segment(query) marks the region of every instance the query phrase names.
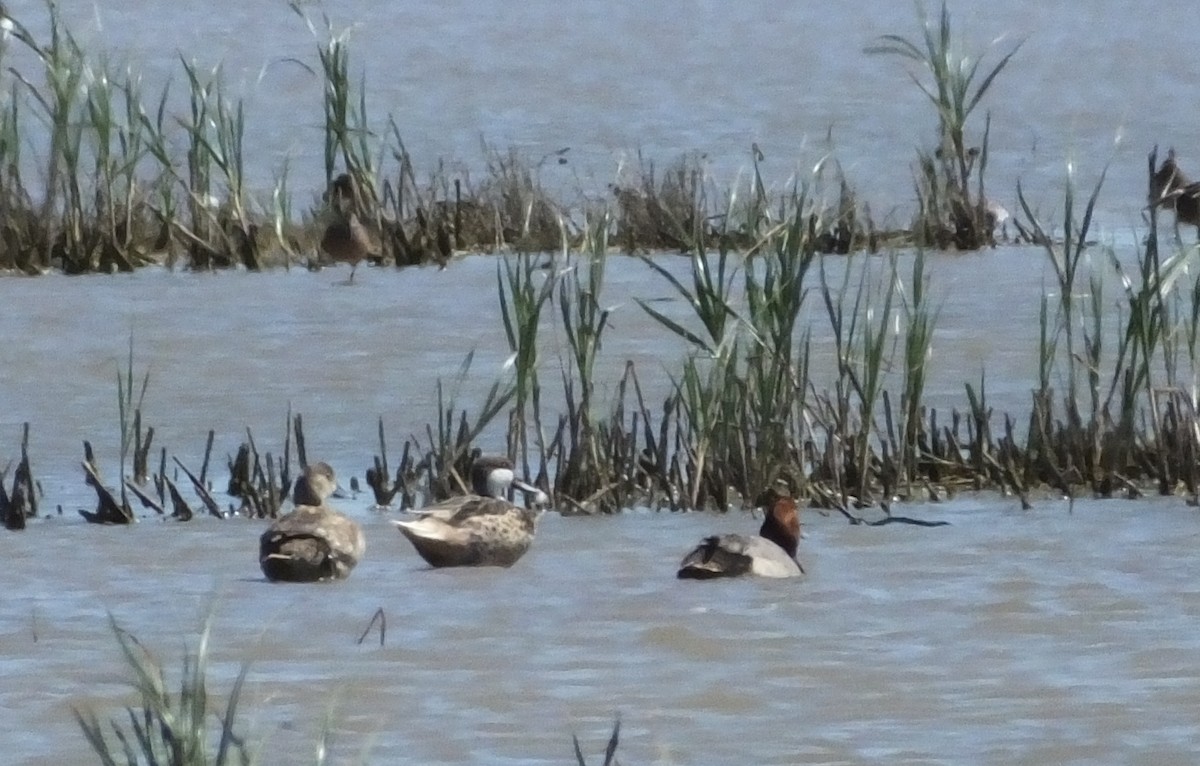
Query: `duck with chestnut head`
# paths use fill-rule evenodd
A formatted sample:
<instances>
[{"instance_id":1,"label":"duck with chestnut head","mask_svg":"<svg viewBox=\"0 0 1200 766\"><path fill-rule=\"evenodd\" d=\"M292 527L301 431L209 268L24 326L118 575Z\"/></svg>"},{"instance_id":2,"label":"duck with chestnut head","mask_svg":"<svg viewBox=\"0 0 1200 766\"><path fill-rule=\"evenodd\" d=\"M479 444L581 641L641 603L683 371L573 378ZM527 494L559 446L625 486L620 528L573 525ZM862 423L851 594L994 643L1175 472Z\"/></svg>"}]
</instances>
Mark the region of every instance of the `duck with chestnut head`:
<instances>
[{"instance_id":1,"label":"duck with chestnut head","mask_svg":"<svg viewBox=\"0 0 1200 766\"><path fill-rule=\"evenodd\" d=\"M748 575L779 578L799 576L805 571L796 558L798 542L801 535L796 501L791 496L785 482L778 482L770 496L766 514L757 536L734 534L707 537L681 560L677 575L681 579L707 579Z\"/></svg>"}]
</instances>

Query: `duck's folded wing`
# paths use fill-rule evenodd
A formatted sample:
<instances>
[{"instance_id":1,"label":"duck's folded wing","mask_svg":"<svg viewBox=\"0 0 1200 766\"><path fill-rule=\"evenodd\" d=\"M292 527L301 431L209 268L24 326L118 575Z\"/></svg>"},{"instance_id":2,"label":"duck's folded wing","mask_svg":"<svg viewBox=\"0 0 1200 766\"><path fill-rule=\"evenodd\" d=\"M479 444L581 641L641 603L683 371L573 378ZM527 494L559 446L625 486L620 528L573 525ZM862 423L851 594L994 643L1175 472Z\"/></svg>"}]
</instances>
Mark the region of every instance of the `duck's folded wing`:
<instances>
[{"instance_id":1,"label":"duck's folded wing","mask_svg":"<svg viewBox=\"0 0 1200 766\"><path fill-rule=\"evenodd\" d=\"M706 538L695 548L684 557L680 564L677 574L680 579L703 579L738 576L750 573L753 562L748 551L748 539L740 535L731 534L722 536L711 536Z\"/></svg>"},{"instance_id":2,"label":"duck's folded wing","mask_svg":"<svg viewBox=\"0 0 1200 766\"><path fill-rule=\"evenodd\" d=\"M776 544L761 537L749 537L735 534L707 537L681 561L677 576L682 579L707 579L719 577L732 577L750 574L768 577L789 577L799 575L802 571L796 561Z\"/></svg>"},{"instance_id":3,"label":"duck's folded wing","mask_svg":"<svg viewBox=\"0 0 1200 766\"><path fill-rule=\"evenodd\" d=\"M449 521L463 506L465 502L469 502L471 496L465 497L460 496L451 498L421 508L409 509L405 513L422 518L431 517Z\"/></svg>"},{"instance_id":4,"label":"duck's folded wing","mask_svg":"<svg viewBox=\"0 0 1200 766\"><path fill-rule=\"evenodd\" d=\"M436 518L454 524L476 516L503 513L514 507L505 501L492 498L474 495L467 495L447 499L420 509L416 509L409 511L413 515L422 518Z\"/></svg>"},{"instance_id":5,"label":"duck's folded wing","mask_svg":"<svg viewBox=\"0 0 1200 766\"><path fill-rule=\"evenodd\" d=\"M479 546L470 529L455 525L435 516L427 516L411 521L396 521L392 522L404 535L423 559L433 567L469 566L480 563Z\"/></svg>"}]
</instances>

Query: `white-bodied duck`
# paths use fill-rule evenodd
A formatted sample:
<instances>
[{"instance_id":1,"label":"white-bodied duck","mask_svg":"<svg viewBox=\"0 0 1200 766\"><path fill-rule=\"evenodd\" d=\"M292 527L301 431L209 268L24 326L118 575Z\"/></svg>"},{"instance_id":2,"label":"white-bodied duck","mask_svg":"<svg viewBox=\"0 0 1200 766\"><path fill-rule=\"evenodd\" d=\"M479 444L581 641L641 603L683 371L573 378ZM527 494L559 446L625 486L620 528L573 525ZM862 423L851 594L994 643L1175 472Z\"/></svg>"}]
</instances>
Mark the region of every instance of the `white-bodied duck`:
<instances>
[{"instance_id":1,"label":"white-bodied duck","mask_svg":"<svg viewBox=\"0 0 1200 766\"><path fill-rule=\"evenodd\" d=\"M412 544L420 556L432 567L481 566L510 567L521 558L531 545L546 496L535 487L516 479L511 461L502 457L478 457L472 462L471 475L473 494L449 499L413 512L418 519L393 522ZM531 496L528 507L517 506L508 500L509 490L514 486Z\"/></svg>"},{"instance_id":2,"label":"white-bodied duck","mask_svg":"<svg viewBox=\"0 0 1200 766\"><path fill-rule=\"evenodd\" d=\"M365 552L365 540L362 530L356 522L325 504L326 499L333 494L337 486L334 470L326 463L319 462L306 467L295 483L293 491L294 510L276 520L260 538L260 567L270 581L311 582L346 578Z\"/></svg>"},{"instance_id":3,"label":"white-bodied duck","mask_svg":"<svg viewBox=\"0 0 1200 766\"><path fill-rule=\"evenodd\" d=\"M805 573L796 558L797 547L801 532L796 503L786 488L786 484L777 483L770 506L767 511L757 537L732 534L708 537L682 559L677 575L681 579L706 579L747 575L782 578L798 576Z\"/></svg>"}]
</instances>

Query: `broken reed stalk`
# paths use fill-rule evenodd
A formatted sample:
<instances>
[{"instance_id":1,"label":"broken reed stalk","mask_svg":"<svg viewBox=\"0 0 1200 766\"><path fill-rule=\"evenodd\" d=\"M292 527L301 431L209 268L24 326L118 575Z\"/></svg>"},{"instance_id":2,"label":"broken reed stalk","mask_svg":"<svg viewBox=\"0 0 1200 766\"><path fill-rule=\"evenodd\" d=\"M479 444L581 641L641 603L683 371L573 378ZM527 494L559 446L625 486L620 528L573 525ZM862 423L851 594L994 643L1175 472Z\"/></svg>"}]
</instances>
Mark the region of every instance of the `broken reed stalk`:
<instances>
[{"instance_id":1,"label":"broken reed stalk","mask_svg":"<svg viewBox=\"0 0 1200 766\"><path fill-rule=\"evenodd\" d=\"M93 512L80 509L79 513L90 523L111 524L129 524L135 521L134 515L124 497L124 491L120 500L104 485L95 462L94 454L91 444L84 440L85 459L81 464L84 470L86 483L97 493L97 509Z\"/></svg>"},{"instance_id":2,"label":"broken reed stalk","mask_svg":"<svg viewBox=\"0 0 1200 766\"><path fill-rule=\"evenodd\" d=\"M192 483L194 490L211 516L218 518L225 518L218 504L203 481L189 470L176 456L174 461ZM181 520L191 520L191 508L181 509L176 504L175 508ZM173 482L169 486L174 487ZM174 501L174 493L172 496Z\"/></svg>"},{"instance_id":3,"label":"broken reed stalk","mask_svg":"<svg viewBox=\"0 0 1200 766\"><path fill-rule=\"evenodd\" d=\"M4 486L9 466L0 471L0 522L9 530L21 530L25 528L27 519L37 517L39 487L34 479L29 457L29 442L30 426L26 421L22 426L21 457L14 472L11 491L6 490Z\"/></svg>"},{"instance_id":4,"label":"broken reed stalk","mask_svg":"<svg viewBox=\"0 0 1200 766\"><path fill-rule=\"evenodd\" d=\"M401 457L393 478L390 473L387 455L387 448L383 420L380 416L378 423L379 455L374 456L372 467L368 468L365 476L367 484L372 490L376 507L390 507L397 493L401 494L400 509L413 507L415 500L415 490L417 482L417 467L411 455L412 441L405 440Z\"/></svg>"},{"instance_id":5,"label":"broken reed stalk","mask_svg":"<svg viewBox=\"0 0 1200 766\"><path fill-rule=\"evenodd\" d=\"M602 766L617 766L616 753L619 744L620 720L620 715L617 715L614 721L613 728L606 747ZM577 766L587 766L577 735L572 735L572 737Z\"/></svg>"}]
</instances>

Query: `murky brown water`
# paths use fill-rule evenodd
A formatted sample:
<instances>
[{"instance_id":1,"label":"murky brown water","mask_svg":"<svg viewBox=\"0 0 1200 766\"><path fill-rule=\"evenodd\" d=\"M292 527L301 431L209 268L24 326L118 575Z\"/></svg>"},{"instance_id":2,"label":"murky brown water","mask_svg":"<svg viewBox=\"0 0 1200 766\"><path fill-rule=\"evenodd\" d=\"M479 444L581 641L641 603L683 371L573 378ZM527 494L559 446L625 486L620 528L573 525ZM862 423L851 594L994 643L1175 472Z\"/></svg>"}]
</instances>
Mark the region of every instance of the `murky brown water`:
<instances>
[{"instance_id":1,"label":"murky brown water","mask_svg":"<svg viewBox=\"0 0 1200 766\"><path fill-rule=\"evenodd\" d=\"M1005 498L962 498L905 512L953 521L952 527L860 529L809 513L802 555L811 575L801 582L677 583L675 562L702 533L753 529L749 517L631 513L610 519L545 519L534 550L512 571L429 571L363 497L341 505L368 528L368 556L348 582L328 587L269 586L255 564L258 523L199 520L183 527L149 520L126 530L84 526L73 511L93 503L78 468L82 439L92 439L110 481L117 456L116 374L134 332L136 369L151 371L145 409L159 444L195 467L209 427L217 430L217 458L235 450L247 426L267 448L279 448L288 404L304 414L310 453L360 477L375 446L376 417L383 415L393 446L433 419L436 378L452 378L467 351L478 350L461 401L473 403L501 371L506 355L495 297L495 260L470 257L447 270L365 270L354 287L338 287L346 272L192 275L150 270L122 277L0 279L0 461L14 455L21 421L32 422L34 471L65 514L0 537L6 575L0 617L0 749L7 763L88 763L70 708L93 705L104 718L128 701L126 676L105 619L109 610L177 672L180 653L215 598L215 684L224 693L244 659L253 659L244 712L270 763L307 763L326 711L333 711L337 762L426 763L569 763L572 731L599 754L615 712L623 714L623 763L824 763L1190 763L1196 759L1200 593L1192 570L1200 517L1177 501L1042 503L1026 514ZM732 180L751 141L765 148L768 176L780 180L832 149L879 216L906 209L913 148L928 138L931 114L898 65L860 52L879 33L916 31L908 3L816 9L804 4L530 2L458 9L423 2L340 9L338 24L356 20L353 55L367 66L376 112L395 111L419 164L444 155L479 170L478 138L538 155L571 146L569 165L546 165L546 183L600 190L639 147L660 161L690 149L709 153L717 178ZM991 193L1010 205L1018 177L1041 209L1053 207L1066 158L1075 157L1085 180L1114 160L1100 208L1105 237L1133 243L1144 192L1144 155L1153 142L1200 149L1192 107L1200 93L1192 42L1192 9L1175 0L1146 8L1113 0L1079 8L1001 0L955 12L974 40L1030 38L993 93ZM286 56L312 61L313 39L289 12L218 0L186 11L164 2L100 2L63 8L82 40L136 59L151 78L178 74L176 50L225 67L249 100L251 166L264 188L285 156L292 157L293 186L319 185L319 86ZM961 386L984 370L996 410L1024 411L1034 373L1042 256L1026 249L933 259L934 292L942 299L930 403L961 406ZM648 389L663 391L683 351L631 301L672 294L637 261L613 259L604 302L618 305L597 382L611 390L626 358L635 359ZM388 616L387 645L355 642L378 607ZM548 335L544 363L556 377L558 339ZM39 18L41 2L16 0L9 10ZM678 301L655 307L685 318ZM829 350L817 329L817 360ZM825 326L814 300L812 326Z\"/></svg>"}]
</instances>

